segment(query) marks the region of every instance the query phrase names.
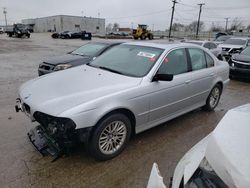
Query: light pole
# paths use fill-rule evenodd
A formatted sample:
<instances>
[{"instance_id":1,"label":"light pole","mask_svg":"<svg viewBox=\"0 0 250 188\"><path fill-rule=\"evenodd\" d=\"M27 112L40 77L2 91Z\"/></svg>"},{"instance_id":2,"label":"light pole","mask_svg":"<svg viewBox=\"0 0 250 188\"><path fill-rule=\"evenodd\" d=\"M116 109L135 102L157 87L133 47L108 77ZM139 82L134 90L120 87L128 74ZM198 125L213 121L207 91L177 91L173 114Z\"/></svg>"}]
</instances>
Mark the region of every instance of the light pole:
<instances>
[{"instance_id":1,"label":"light pole","mask_svg":"<svg viewBox=\"0 0 250 188\"><path fill-rule=\"evenodd\" d=\"M5 16L5 23L7 29L7 15L6 17L7 13L6 8L3 8L3 13Z\"/></svg>"},{"instance_id":2,"label":"light pole","mask_svg":"<svg viewBox=\"0 0 250 188\"><path fill-rule=\"evenodd\" d=\"M175 4L178 2L175 0L171 1L173 2L172 12L171 19L169 32L169 36L168 36L170 40L171 35L172 25L174 13L175 8Z\"/></svg>"},{"instance_id":3,"label":"light pole","mask_svg":"<svg viewBox=\"0 0 250 188\"><path fill-rule=\"evenodd\" d=\"M197 27L196 34L196 38L198 38L199 27L200 23L200 17L202 9L202 6L206 4L205 3L204 3L197 4L201 7L200 8L198 19Z\"/></svg>"},{"instance_id":4,"label":"light pole","mask_svg":"<svg viewBox=\"0 0 250 188\"><path fill-rule=\"evenodd\" d=\"M225 32L226 31L227 32L228 21L229 17L228 17L224 19L226 20Z\"/></svg>"}]
</instances>

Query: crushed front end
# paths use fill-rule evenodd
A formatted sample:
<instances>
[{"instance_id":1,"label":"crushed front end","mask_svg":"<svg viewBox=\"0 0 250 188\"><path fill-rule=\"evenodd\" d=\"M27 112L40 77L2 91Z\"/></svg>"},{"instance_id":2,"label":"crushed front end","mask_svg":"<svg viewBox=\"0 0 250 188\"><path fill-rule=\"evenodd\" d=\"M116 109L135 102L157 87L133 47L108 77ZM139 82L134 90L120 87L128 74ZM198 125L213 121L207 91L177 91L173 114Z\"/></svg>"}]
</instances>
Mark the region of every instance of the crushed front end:
<instances>
[{"instance_id":1,"label":"crushed front end","mask_svg":"<svg viewBox=\"0 0 250 188\"><path fill-rule=\"evenodd\" d=\"M35 147L42 155L50 154L54 157L54 161L55 160L59 157L64 154L68 151L70 147L72 147L77 140L76 124L71 120L72 119L66 118L56 117L39 112L35 112L34 115L35 120L41 124L32 129L28 132L28 136L31 142Z\"/></svg>"}]
</instances>

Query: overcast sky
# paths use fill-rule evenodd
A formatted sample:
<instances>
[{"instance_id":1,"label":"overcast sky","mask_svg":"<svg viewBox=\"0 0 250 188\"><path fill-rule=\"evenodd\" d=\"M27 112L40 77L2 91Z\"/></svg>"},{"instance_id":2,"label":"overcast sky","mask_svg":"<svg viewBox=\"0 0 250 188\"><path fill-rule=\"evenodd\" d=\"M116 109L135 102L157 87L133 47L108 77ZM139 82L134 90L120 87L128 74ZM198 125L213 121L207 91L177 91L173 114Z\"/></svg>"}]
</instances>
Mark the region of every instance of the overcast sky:
<instances>
[{"instance_id":1,"label":"overcast sky","mask_svg":"<svg viewBox=\"0 0 250 188\"><path fill-rule=\"evenodd\" d=\"M154 30L164 30L169 27L171 15L172 0L101 0L0 0L0 6L1 10L0 15L0 25L4 24L3 6L7 8L7 18L9 23L18 22L22 19L64 14L65 15L70 15L98 17L98 12L100 13L100 17L106 19L106 24L115 22L119 23L121 27L131 27L132 23L135 28L138 23L148 24L151 29L154 25ZM212 24L213 21L216 26L218 24L225 27L225 18L230 16L229 23L230 27L230 20L237 17L241 20L244 25L250 25L250 0L177 0L178 4L176 4L176 11L174 17L174 22L178 22L183 24L187 24L194 20L197 20L199 11L198 3L205 3L202 10L201 19L207 26Z\"/></svg>"}]
</instances>

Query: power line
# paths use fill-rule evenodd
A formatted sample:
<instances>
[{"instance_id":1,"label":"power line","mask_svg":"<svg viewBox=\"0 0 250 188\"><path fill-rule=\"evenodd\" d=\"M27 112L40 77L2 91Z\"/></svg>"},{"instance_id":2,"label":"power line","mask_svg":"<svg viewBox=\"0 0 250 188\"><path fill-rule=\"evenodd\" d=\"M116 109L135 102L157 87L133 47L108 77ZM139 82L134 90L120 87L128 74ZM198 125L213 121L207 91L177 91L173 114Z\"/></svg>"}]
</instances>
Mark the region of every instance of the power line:
<instances>
[{"instance_id":1,"label":"power line","mask_svg":"<svg viewBox=\"0 0 250 188\"><path fill-rule=\"evenodd\" d=\"M139 17L153 15L155 14L166 13L170 10L168 9L166 10L164 10L153 12L143 14L130 16L122 17L117 17L105 18L108 19L121 19L130 18Z\"/></svg>"},{"instance_id":2,"label":"power line","mask_svg":"<svg viewBox=\"0 0 250 188\"><path fill-rule=\"evenodd\" d=\"M222 10L237 9L243 9L250 8L249 4L248 6L234 7L204 7L204 9L211 9L216 10L214 9L218 10ZM197 8L199 8L193 5L182 3L178 3L181 5L189 7Z\"/></svg>"}]
</instances>

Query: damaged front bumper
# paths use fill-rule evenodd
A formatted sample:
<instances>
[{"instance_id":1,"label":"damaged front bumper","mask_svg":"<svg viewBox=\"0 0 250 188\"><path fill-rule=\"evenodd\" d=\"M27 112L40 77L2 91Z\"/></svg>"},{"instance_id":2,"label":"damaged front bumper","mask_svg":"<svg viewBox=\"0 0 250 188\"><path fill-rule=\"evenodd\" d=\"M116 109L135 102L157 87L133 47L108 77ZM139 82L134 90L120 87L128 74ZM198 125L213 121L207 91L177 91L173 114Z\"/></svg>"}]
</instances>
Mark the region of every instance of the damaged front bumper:
<instances>
[{"instance_id":1,"label":"damaged front bumper","mask_svg":"<svg viewBox=\"0 0 250 188\"><path fill-rule=\"evenodd\" d=\"M27 133L29 139L35 148L44 156L49 154L53 156L54 157L53 161L60 157L63 153L64 149L64 147L60 146L55 139L51 138L46 132L43 128L43 127L39 125L32 129Z\"/></svg>"}]
</instances>

